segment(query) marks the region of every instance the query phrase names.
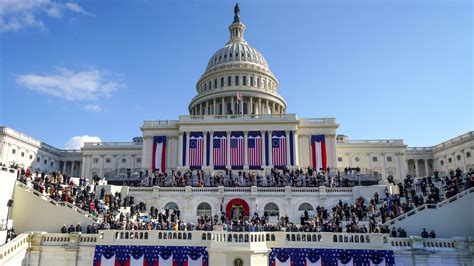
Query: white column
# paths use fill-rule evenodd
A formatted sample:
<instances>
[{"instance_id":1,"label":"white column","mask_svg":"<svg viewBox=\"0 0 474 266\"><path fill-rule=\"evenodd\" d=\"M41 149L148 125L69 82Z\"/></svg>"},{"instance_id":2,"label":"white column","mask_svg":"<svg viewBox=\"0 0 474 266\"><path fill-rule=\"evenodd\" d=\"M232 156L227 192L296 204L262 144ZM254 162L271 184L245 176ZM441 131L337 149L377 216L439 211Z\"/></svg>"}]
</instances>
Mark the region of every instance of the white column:
<instances>
[{"instance_id":1,"label":"white column","mask_svg":"<svg viewBox=\"0 0 474 266\"><path fill-rule=\"evenodd\" d=\"M268 131L269 137L269 147L268 151L269 163L270 167L273 168L272 151L272 131L270 130Z\"/></svg>"},{"instance_id":2,"label":"white column","mask_svg":"<svg viewBox=\"0 0 474 266\"><path fill-rule=\"evenodd\" d=\"M240 112L238 113L243 115L244 113L244 107L243 109L244 105L244 100L242 96L242 99L240 101L240 111L239 109Z\"/></svg>"},{"instance_id":3,"label":"white column","mask_svg":"<svg viewBox=\"0 0 474 266\"><path fill-rule=\"evenodd\" d=\"M234 101L234 97L231 97L231 110L233 115L235 115L235 110Z\"/></svg>"},{"instance_id":4,"label":"white column","mask_svg":"<svg viewBox=\"0 0 474 266\"><path fill-rule=\"evenodd\" d=\"M205 110L204 114L207 115L211 114L209 112L209 101L206 101L205 104Z\"/></svg>"},{"instance_id":5,"label":"white column","mask_svg":"<svg viewBox=\"0 0 474 266\"><path fill-rule=\"evenodd\" d=\"M248 108L249 114L253 114L253 97L250 97L249 104Z\"/></svg>"},{"instance_id":6,"label":"white column","mask_svg":"<svg viewBox=\"0 0 474 266\"><path fill-rule=\"evenodd\" d=\"M185 150L186 156L186 162L185 167L189 169L189 149L190 135L189 137L190 132L188 130L186 133L186 152Z\"/></svg>"},{"instance_id":7,"label":"white column","mask_svg":"<svg viewBox=\"0 0 474 266\"><path fill-rule=\"evenodd\" d=\"M261 98L258 98L258 114L261 114L262 112L262 107Z\"/></svg>"},{"instance_id":8,"label":"white column","mask_svg":"<svg viewBox=\"0 0 474 266\"><path fill-rule=\"evenodd\" d=\"M428 163L428 159L426 159L424 160L425 168L425 176L428 176L429 175L428 170L429 170Z\"/></svg>"},{"instance_id":9,"label":"white column","mask_svg":"<svg viewBox=\"0 0 474 266\"><path fill-rule=\"evenodd\" d=\"M383 176L381 177L386 178L387 176L387 171L386 162L386 158L385 153L381 153L383 161L383 166L384 170L383 171Z\"/></svg>"},{"instance_id":10,"label":"white column","mask_svg":"<svg viewBox=\"0 0 474 266\"><path fill-rule=\"evenodd\" d=\"M213 115L217 115L217 109L216 98L214 98L213 101Z\"/></svg>"},{"instance_id":11,"label":"white column","mask_svg":"<svg viewBox=\"0 0 474 266\"><path fill-rule=\"evenodd\" d=\"M213 170L213 146L214 132L212 131L210 131L210 152L209 150L210 154L210 166Z\"/></svg>"},{"instance_id":12,"label":"white column","mask_svg":"<svg viewBox=\"0 0 474 266\"><path fill-rule=\"evenodd\" d=\"M66 161L63 161L63 165L62 169L61 174L65 174L66 168Z\"/></svg>"},{"instance_id":13,"label":"white column","mask_svg":"<svg viewBox=\"0 0 474 266\"><path fill-rule=\"evenodd\" d=\"M370 152L367 153L368 159L369 165L368 163L369 170L372 170L372 158L370 157L372 157Z\"/></svg>"},{"instance_id":14,"label":"white column","mask_svg":"<svg viewBox=\"0 0 474 266\"><path fill-rule=\"evenodd\" d=\"M419 177L419 170L418 166L417 159L414 160L415 164L415 169L416 177Z\"/></svg>"},{"instance_id":15,"label":"white column","mask_svg":"<svg viewBox=\"0 0 474 266\"><path fill-rule=\"evenodd\" d=\"M226 165L226 166L229 170L231 166L230 161L231 163L230 156L230 132L227 132L227 143L226 141L227 145L226 150L227 154L226 159L227 160Z\"/></svg>"},{"instance_id":16,"label":"white column","mask_svg":"<svg viewBox=\"0 0 474 266\"><path fill-rule=\"evenodd\" d=\"M200 105L200 115L205 115L204 105L205 104L201 102Z\"/></svg>"},{"instance_id":17,"label":"white column","mask_svg":"<svg viewBox=\"0 0 474 266\"><path fill-rule=\"evenodd\" d=\"M290 156L290 146L289 131L287 130L285 131L286 135L286 148L287 152L286 150L287 156L287 167L289 167L291 163Z\"/></svg>"},{"instance_id":18,"label":"white column","mask_svg":"<svg viewBox=\"0 0 474 266\"><path fill-rule=\"evenodd\" d=\"M227 109L226 111L225 100L223 96L221 100L222 100L222 111L221 115L227 115Z\"/></svg>"},{"instance_id":19,"label":"white column","mask_svg":"<svg viewBox=\"0 0 474 266\"><path fill-rule=\"evenodd\" d=\"M294 142L293 140L294 146L294 166L298 168L299 168L299 137L297 132L296 129L293 133Z\"/></svg>"},{"instance_id":20,"label":"white column","mask_svg":"<svg viewBox=\"0 0 474 266\"><path fill-rule=\"evenodd\" d=\"M182 139L183 134L182 132L178 132L178 158L177 163L178 161L178 166L183 166L182 157L183 141L183 137Z\"/></svg>"},{"instance_id":21,"label":"white column","mask_svg":"<svg viewBox=\"0 0 474 266\"><path fill-rule=\"evenodd\" d=\"M248 131L244 131L244 169L248 169L249 168L248 161Z\"/></svg>"},{"instance_id":22,"label":"white column","mask_svg":"<svg viewBox=\"0 0 474 266\"><path fill-rule=\"evenodd\" d=\"M399 177L400 179L398 180L402 181L405 177L406 176L405 172L406 168L404 164L402 166L403 154L404 153L397 153L396 156L397 154L399 169Z\"/></svg>"}]
</instances>

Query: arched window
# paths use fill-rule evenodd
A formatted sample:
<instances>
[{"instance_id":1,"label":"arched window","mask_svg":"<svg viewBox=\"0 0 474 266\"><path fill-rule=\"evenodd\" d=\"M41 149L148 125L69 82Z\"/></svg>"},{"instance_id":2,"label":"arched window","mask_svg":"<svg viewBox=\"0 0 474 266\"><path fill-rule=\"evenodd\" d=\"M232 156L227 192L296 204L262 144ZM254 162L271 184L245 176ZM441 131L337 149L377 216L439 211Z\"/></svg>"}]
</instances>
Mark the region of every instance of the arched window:
<instances>
[{"instance_id":1,"label":"arched window","mask_svg":"<svg viewBox=\"0 0 474 266\"><path fill-rule=\"evenodd\" d=\"M312 205L308 203L304 203L300 205L298 209L300 211L313 211L314 209Z\"/></svg>"},{"instance_id":2,"label":"arched window","mask_svg":"<svg viewBox=\"0 0 474 266\"><path fill-rule=\"evenodd\" d=\"M217 79L215 79L214 82L214 88L217 88Z\"/></svg>"},{"instance_id":3,"label":"arched window","mask_svg":"<svg viewBox=\"0 0 474 266\"><path fill-rule=\"evenodd\" d=\"M200 216L212 216L212 210L211 206L207 203L205 202L201 202L197 207L197 215Z\"/></svg>"},{"instance_id":4,"label":"arched window","mask_svg":"<svg viewBox=\"0 0 474 266\"><path fill-rule=\"evenodd\" d=\"M254 86L254 79L252 75L250 78L250 86Z\"/></svg>"},{"instance_id":5,"label":"arched window","mask_svg":"<svg viewBox=\"0 0 474 266\"><path fill-rule=\"evenodd\" d=\"M260 78L257 78L257 87L260 88Z\"/></svg>"},{"instance_id":6,"label":"arched window","mask_svg":"<svg viewBox=\"0 0 474 266\"><path fill-rule=\"evenodd\" d=\"M264 208L264 212L266 212L268 216L279 216L279 207L274 203L267 203Z\"/></svg>"},{"instance_id":7,"label":"arched window","mask_svg":"<svg viewBox=\"0 0 474 266\"><path fill-rule=\"evenodd\" d=\"M231 86L231 78L229 75L227 82L228 85L226 86Z\"/></svg>"},{"instance_id":8,"label":"arched window","mask_svg":"<svg viewBox=\"0 0 474 266\"><path fill-rule=\"evenodd\" d=\"M239 77L237 76L235 76L235 85L239 85Z\"/></svg>"},{"instance_id":9,"label":"arched window","mask_svg":"<svg viewBox=\"0 0 474 266\"><path fill-rule=\"evenodd\" d=\"M210 79L209 81L209 84L208 87L210 91L212 87L212 83Z\"/></svg>"},{"instance_id":10,"label":"arched window","mask_svg":"<svg viewBox=\"0 0 474 266\"><path fill-rule=\"evenodd\" d=\"M243 76L243 85L247 85L247 76Z\"/></svg>"},{"instance_id":11,"label":"arched window","mask_svg":"<svg viewBox=\"0 0 474 266\"><path fill-rule=\"evenodd\" d=\"M165 205L165 209L176 210L180 209L179 208L178 205L174 202L170 202Z\"/></svg>"},{"instance_id":12,"label":"arched window","mask_svg":"<svg viewBox=\"0 0 474 266\"><path fill-rule=\"evenodd\" d=\"M224 86L224 77L221 77L221 79L220 84L221 82L220 87L222 87Z\"/></svg>"},{"instance_id":13,"label":"arched window","mask_svg":"<svg viewBox=\"0 0 474 266\"><path fill-rule=\"evenodd\" d=\"M121 161L122 163L126 163L126 158L122 158Z\"/></svg>"}]
</instances>

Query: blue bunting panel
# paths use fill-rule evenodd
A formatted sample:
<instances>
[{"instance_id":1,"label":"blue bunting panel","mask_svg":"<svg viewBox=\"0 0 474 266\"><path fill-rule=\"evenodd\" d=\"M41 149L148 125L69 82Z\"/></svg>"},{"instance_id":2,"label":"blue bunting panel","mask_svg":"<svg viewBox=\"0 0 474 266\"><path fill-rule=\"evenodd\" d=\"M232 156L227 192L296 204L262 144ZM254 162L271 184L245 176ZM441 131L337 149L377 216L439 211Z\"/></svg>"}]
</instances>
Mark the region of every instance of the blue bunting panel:
<instances>
[{"instance_id":1,"label":"blue bunting panel","mask_svg":"<svg viewBox=\"0 0 474 266\"><path fill-rule=\"evenodd\" d=\"M143 257L144 265L156 265L160 257L166 260L172 256L173 260L173 265L179 265L177 266L185 265L188 260L188 255L192 260L196 260L202 257L203 265L208 265L208 253L205 247L168 246L117 246L97 245L95 250L94 259L94 265L100 265L100 262L103 255L105 259L111 259L115 254L115 259L116 265L124 266L128 265L130 258L139 259Z\"/></svg>"},{"instance_id":2,"label":"blue bunting panel","mask_svg":"<svg viewBox=\"0 0 474 266\"><path fill-rule=\"evenodd\" d=\"M320 262L321 265L328 266L333 266L338 265L338 263L346 264L352 260L352 265L362 266L375 265L385 262L384 265L391 266L395 265L394 253L390 250L362 250L340 249L309 249L301 248L303 249L289 248L273 248L269 256L269 266L277 265L275 263L276 259L281 262L286 262L289 258L292 266L305 266L307 260L312 263Z\"/></svg>"}]
</instances>

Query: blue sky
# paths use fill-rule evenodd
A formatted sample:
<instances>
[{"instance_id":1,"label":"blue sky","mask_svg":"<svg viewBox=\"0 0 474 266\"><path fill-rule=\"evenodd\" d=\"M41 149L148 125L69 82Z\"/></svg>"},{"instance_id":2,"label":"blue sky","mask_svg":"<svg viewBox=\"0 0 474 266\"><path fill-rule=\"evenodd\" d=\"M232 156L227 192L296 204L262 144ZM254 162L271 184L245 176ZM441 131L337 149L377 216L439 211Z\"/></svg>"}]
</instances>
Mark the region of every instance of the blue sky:
<instances>
[{"instance_id":1,"label":"blue sky","mask_svg":"<svg viewBox=\"0 0 474 266\"><path fill-rule=\"evenodd\" d=\"M228 41L228 25L232 22L234 1L68 1L46 0L39 4L37 0L0 2L0 124L12 127L60 148L73 136L98 136L104 141L130 141L132 137L141 135L139 128L146 119L177 119L179 115L186 114L189 101L196 94L195 83L203 72L211 55ZM337 132L355 139L403 138L409 146L430 146L474 129L472 1L383 1L327 0L323 1L239 1L242 21L247 27L245 36L247 41L262 52L279 81L280 93L287 99L288 111L302 117L335 117L340 126Z\"/></svg>"}]
</instances>

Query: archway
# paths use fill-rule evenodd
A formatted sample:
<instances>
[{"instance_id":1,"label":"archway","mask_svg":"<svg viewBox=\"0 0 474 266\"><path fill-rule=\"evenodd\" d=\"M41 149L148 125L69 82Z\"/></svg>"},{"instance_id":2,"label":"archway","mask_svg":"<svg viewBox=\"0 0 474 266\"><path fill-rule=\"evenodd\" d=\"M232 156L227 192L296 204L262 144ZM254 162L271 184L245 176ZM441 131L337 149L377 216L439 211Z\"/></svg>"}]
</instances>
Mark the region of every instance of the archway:
<instances>
[{"instance_id":1,"label":"archway","mask_svg":"<svg viewBox=\"0 0 474 266\"><path fill-rule=\"evenodd\" d=\"M239 198L234 198L227 203L226 208L226 217L231 219L234 220L241 220L247 217L249 217L250 211L248 203L244 200Z\"/></svg>"}]
</instances>

